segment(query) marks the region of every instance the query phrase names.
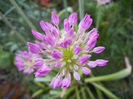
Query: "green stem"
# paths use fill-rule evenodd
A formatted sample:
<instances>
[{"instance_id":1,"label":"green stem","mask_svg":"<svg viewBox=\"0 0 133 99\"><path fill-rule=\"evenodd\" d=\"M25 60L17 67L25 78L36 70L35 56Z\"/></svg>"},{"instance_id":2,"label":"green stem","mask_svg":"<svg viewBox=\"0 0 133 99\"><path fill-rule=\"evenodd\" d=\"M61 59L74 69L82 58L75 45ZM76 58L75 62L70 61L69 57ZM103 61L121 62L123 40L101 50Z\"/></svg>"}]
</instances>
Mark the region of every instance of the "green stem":
<instances>
[{"instance_id":1,"label":"green stem","mask_svg":"<svg viewBox=\"0 0 133 99\"><path fill-rule=\"evenodd\" d=\"M96 25L97 31L99 28L99 26L101 18L101 7L97 6L96 9Z\"/></svg>"},{"instance_id":2,"label":"green stem","mask_svg":"<svg viewBox=\"0 0 133 99\"><path fill-rule=\"evenodd\" d=\"M102 91L109 97L112 99L120 99L116 96L111 92L107 89L101 85L96 83L90 83L97 88Z\"/></svg>"},{"instance_id":3,"label":"green stem","mask_svg":"<svg viewBox=\"0 0 133 99\"><path fill-rule=\"evenodd\" d=\"M85 90L85 88L83 86L81 89L81 94L82 92L83 99L86 99Z\"/></svg>"},{"instance_id":4,"label":"green stem","mask_svg":"<svg viewBox=\"0 0 133 99\"><path fill-rule=\"evenodd\" d=\"M95 98L89 87L86 86L86 89L91 99L95 99Z\"/></svg>"},{"instance_id":5,"label":"green stem","mask_svg":"<svg viewBox=\"0 0 133 99\"><path fill-rule=\"evenodd\" d=\"M79 11L80 19L81 21L84 16L84 0L78 0L79 7Z\"/></svg>"},{"instance_id":6,"label":"green stem","mask_svg":"<svg viewBox=\"0 0 133 99\"><path fill-rule=\"evenodd\" d=\"M67 7L67 0L63 0L64 7L65 11L65 16L67 17L68 16Z\"/></svg>"},{"instance_id":7,"label":"green stem","mask_svg":"<svg viewBox=\"0 0 133 99\"><path fill-rule=\"evenodd\" d=\"M16 6L16 9L18 12L23 18L32 29L37 30L36 28L28 18L23 11L16 2L15 0L10 0L10 1L15 8Z\"/></svg>"},{"instance_id":8,"label":"green stem","mask_svg":"<svg viewBox=\"0 0 133 99\"><path fill-rule=\"evenodd\" d=\"M78 90L78 86L75 88L77 99L80 99L79 93L80 94Z\"/></svg>"},{"instance_id":9,"label":"green stem","mask_svg":"<svg viewBox=\"0 0 133 99\"><path fill-rule=\"evenodd\" d=\"M18 32L17 32L13 26L8 20L2 13L1 11L0 13L1 18L2 17L4 22L13 30L20 39L22 42L26 43L26 41L24 37Z\"/></svg>"},{"instance_id":10,"label":"green stem","mask_svg":"<svg viewBox=\"0 0 133 99\"><path fill-rule=\"evenodd\" d=\"M32 98L34 98L39 95L43 93L44 92L48 91L48 90L52 88L48 87L46 88L44 88L39 90L34 93L33 92Z\"/></svg>"},{"instance_id":11,"label":"green stem","mask_svg":"<svg viewBox=\"0 0 133 99\"><path fill-rule=\"evenodd\" d=\"M103 99L103 97L102 93L99 89L95 87L96 92L98 97L98 99ZM92 77L96 77L91 73L90 76ZM101 84L102 83L98 82L99 83Z\"/></svg>"},{"instance_id":12,"label":"green stem","mask_svg":"<svg viewBox=\"0 0 133 99\"><path fill-rule=\"evenodd\" d=\"M102 76L89 78L85 79L86 84L87 83L90 82L94 82L105 81L118 80L126 77L130 75L131 73L131 66L127 67L127 68L120 71L116 73L111 74Z\"/></svg>"},{"instance_id":13,"label":"green stem","mask_svg":"<svg viewBox=\"0 0 133 99\"><path fill-rule=\"evenodd\" d=\"M99 99L103 99L103 96L101 91L96 87L95 87L98 98Z\"/></svg>"},{"instance_id":14,"label":"green stem","mask_svg":"<svg viewBox=\"0 0 133 99\"><path fill-rule=\"evenodd\" d=\"M74 87L70 87L72 88L68 88L65 93L64 97L61 99L66 99L68 95L69 94L76 88Z\"/></svg>"}]
</instances>

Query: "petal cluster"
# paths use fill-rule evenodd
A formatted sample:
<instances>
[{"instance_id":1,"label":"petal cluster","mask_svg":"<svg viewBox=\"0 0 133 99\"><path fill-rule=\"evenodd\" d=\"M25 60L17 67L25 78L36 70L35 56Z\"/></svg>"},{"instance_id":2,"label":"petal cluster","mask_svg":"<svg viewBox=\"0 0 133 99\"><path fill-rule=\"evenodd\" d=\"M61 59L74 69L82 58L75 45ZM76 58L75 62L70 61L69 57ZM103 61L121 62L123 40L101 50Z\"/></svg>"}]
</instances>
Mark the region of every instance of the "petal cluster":
<instances>
[{"instance_id":1,"label":"petal cluster","mask_svg":"<svg viewBox=\"0 0 133 99\"><path fill-rule=\"evenodd\" d=\"M58 72L52 80L49 86L56 88L60 87L66 89L70 86L71 82L72 74L76 81L77 80L81 80L80 75L78 72L80 70L84 73L82 74L88 75L91 73L91 69L99 66L100 67L105 66L108 62L108 60L100 59L95 60L91 60L92 54L93 53L99 54L104 51L105 47L100 46L96 47L96 43L99 35L97 30L98 29L94 28L92 30L87 33L87 31L90 27L93 21L90 15L86 14L82 20L80 22L78 26L78 30L75 30L74 25L78 24L77 23L78 18L77 17L77 13L75 12L70 15L68 19L64 19L64 29L61 31L59 28L59 18L55 12L52 12L51 19L51 23L43 21L43 20L40 21L40 25L42 29L44 32L44 34L38 32L34 30L32 30L33 37L34 36L37 40L33 43L29 42L27 43L28 47L28 52L26 51L22 52L21 50L17 55L16 53L15 65L18 67L19 71L25 71L23 72L29 74L33 72L34 72L35 77L40 77L48 75L49 72L53 69L58 68Z\"/></svg>"}]
</instances>

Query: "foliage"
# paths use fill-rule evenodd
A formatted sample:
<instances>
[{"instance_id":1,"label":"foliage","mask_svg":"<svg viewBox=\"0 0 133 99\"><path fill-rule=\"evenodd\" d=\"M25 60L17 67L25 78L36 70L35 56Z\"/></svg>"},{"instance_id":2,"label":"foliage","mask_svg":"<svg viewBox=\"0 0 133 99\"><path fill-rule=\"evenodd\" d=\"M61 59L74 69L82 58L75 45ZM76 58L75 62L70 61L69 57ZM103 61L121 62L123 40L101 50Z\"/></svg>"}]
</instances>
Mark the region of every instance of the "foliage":
<instances>
[{"instance_id":1,"label":"foliage","mask_svg":"<svg viewBox=\"0 0 133 99\"><path fill-rule=\"evenodd\" d=\"M9 69L14 72L15 75L21 75L22 84L28 87L32 95L32 97L36 97L42 99L48 99L46 98L54 99L64 94L64 99L69 97L70 99L77 98L85 99L86 96L90 96L91 99L95 99L94 96L100 97L102 95L99 91L100 87L103 92L106 90L103 85L108 89L113 92L122 99L129 99L132 95L133 86L132 88L133 81L132 80L132 75L125 79L117 81L104 82L104 84L98 83L98 85L94 83L90 84L82 84L85 82L74 82L73 85L75 87L71 87L66 91L60 89L54 90L48 87L48 82L50 81L52 74L47 78L45 77L38 79L34 79L34 83L30 83L33 81L32 75L27 77L24 76L18 73L16 69L13 64L14 56L15 52L19 50L26 50L26 44L25 42L34 40L34 39L31 33L31 28L35 27L38 31L43 32L38 25L41 19L48 20L50 19L51 10L55 10L60 15L61 23L63 18L68 15L64 13L70 13L73 11L79 12L78 7L78 2L75 0L67 0L66 7L70 7L65 10L61 0L48 0L51 5L49 8L44 5L40 5L36 0L16 0L16 2L19 8L16 9L14 4L9 1L15 1L13 0L0 0L0 27L0 68ZM94 59L99 58L106 57L106 59L110 60L108 66L101 68L97 68L93 70L94 75L98 76L103 75L114 73L124 68L125 68L124 55L127 55L133 63L132 55L133 56L132 48L133 34L132 35L133 29L132 30L133 22L133 14L132 9L133 9L132 5L133 1L131 0L126 1L126 0L113 1L106 5L102 6L98 8L93 0L84 0L84 9L85 13L90 13L94 20L93 26L98 28L100 35L98 42L98 45L102 45L107 48L104 53L100 54L99 56L95 56ZM20 8L27 18L23 17L18 9ZM82 81L90 78L87 76L83 76ZM103 97L106 98L105 94L110 94L110 92L104 94ZM95 90L93 86L96 86L96 90ZM29 20L29 23L25 20ZM28 78L32 78L29 81ZM83 94L80 97L79 94Z\"/></svg>"}]
</instances>

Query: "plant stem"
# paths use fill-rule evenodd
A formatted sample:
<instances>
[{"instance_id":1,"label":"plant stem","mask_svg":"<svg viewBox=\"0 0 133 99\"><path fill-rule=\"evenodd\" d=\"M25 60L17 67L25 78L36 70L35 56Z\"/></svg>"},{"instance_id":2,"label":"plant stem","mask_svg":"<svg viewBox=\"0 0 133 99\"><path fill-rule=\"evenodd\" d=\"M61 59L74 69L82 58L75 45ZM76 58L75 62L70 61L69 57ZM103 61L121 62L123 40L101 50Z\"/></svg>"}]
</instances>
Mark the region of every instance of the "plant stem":
<instances>
[{"instance_id":1,"label":"plant stem","mask_svg":"<svg viewBox=\"0 0 133 99\"><path fill-rule=\"evenodd\" d=\"M69 16L68 15L67 8L67 0L63 0L64 7L65 11L65 17Z\"/></svg>"},{"instance_id":2,"label":"plant stem","mask_svg":"<svg viewBox=\"0 0 133 99\"><path fill-rule=\"evenodd\" d=\"M20 34L22 33L17 32L13 26L8 20L2 13L1 11L0 14L1 18L2 17L4 22L13 30L20 39L22 42L26 43L26 42L25 38Z\"/></svg>"},{"instance_id":3,"label":"plant stem","mask_svg":"<svg viewBox=\"0 0 133 99\"><path fill-rule=\"evenodd\" d=\"M130 75L131 73L131 69L132 71L131 66L132 65L127 64L129 65L125 65L128 67L118 72L111 74L97 77L93 77L85 79L86 84L87 83L90 82L94 82L105 81L118 80L126 77ZM128 58L125 58L125 62L127 59Z\"/></svg>"},{"instance_id":4,"label":"plant stem","mask_svg":"<svg viewBox=\"0 0 133 99\"><path fill-rule=\"evenodd\" d=\"M96 25L97 31L99 28L99 26L101 18L101 8L102 7L98 6L96 8Z\"/></svg>"},{"instance_id":5,"label":"plant stem","mask_svg":"<svg viewBox=\"0 0 133 99\"><path fill-rule=\"evenodd\" d=\"M86 89L91 99L95 99L95 98L89 87L86 86Z\"/></svg>"},{"instance_id":6,"label":"plant stem","mask_svg":"<svg viewBox=\"0 0 133 99\"><path fill-rule=\"evenodd\" d=\"M87 99L86 96L85 92L85 88L83 86L81 89L81 94L82 92L83 99Z\"/></svg>"},{"instance_id":7,"label":"plant stem","mask_svg":"<svg viewBox=\"0 0 133 99\"><path fill-rule=\"evenodd\" d=\"M79 11L80 19L81 21L84 15L84 0L78 0L79 7Z\"/></svg>"},{"instance_id":8,"label":"plant stem","mask_svg":"<svg viewBox=\"0 0 133 99\"><path fill-rule=\"evenodd\" d=\"M68 88L65 93L64 97L61 99L66 99L68 95L69 94L76 88L74 87L70 87L72 88Z\"/></svg>"},{"instance_id":9,"label":"plant stem","mask_svg":"<svg viewBox=\"0 0 133 99\"><path fill-rule=\"evenodd\" d=\"M78 88L78 86L75 88L76 94L77 99L80 99Z\"/></svg>"},{"instance_id":10,"label":"plant stem","mask_svg":"<svg viewBox=\"0 0 133 99\"><path fill-rule=\"evenodd\" d=\"M96 83L90 83L93 85L97 88L104 92L106 95L112 99L120 99L116 96L111 92L107 89L101 85Z\"/></svg>"},{"instance_id":11,"label":"plant stem","mask_svg":"<svg viewBox=\"0 0 133 99\"><path fill-rule=\"evenodd\" d=\"M20 14L30 27L31 29L38 30L36 28L28 18L23 11L16 2L15 0L10 0L10 1L14 7L16 7L17 12L18 10L18 14Z\"/></svg>"}]
</instances>

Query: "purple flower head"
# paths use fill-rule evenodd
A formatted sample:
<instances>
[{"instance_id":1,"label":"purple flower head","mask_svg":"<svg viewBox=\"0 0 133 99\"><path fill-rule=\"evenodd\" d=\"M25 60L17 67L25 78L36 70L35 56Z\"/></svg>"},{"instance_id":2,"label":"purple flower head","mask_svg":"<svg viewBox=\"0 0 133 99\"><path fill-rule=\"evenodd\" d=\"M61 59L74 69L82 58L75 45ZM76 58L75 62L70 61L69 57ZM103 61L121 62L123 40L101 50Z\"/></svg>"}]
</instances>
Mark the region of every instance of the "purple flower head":
<instances>
[{"instance_id":1,"label":"purple flower head","mask_svg":"<svg viewBox=\"0 0 133 99\"><path fill-rule=\"evenodd\" d=\"M85 75L89 75L91 72L91 70L86 67L82 67L82 71Z\"/></svg>"},{"instance_id":2,"label":"purple flower head","mask_svg":"<svg viewBox=\"0 0 133 99\"><path fill-rule=\"evenodd\" d=\"M16 56L15 60L15 64L19 71L22 71L27 74L34 72L35 76L35 77L39 77L48 75L48 73L54 71L55 67L58 73L53 77L49 86L56 88L60 87L66 89L70 86L71 80L71 76L73 76L76 80L80 80L80 77L79 70L83 72L83 74L88 75L91 73L91 68L95 68L97 66L103 66L107 64L109 60L97 59L96 61L92 61L90 57L93 57L93 54L98 54L102 52L105 48L101 46L97 47L96 48L96 43L99 36L98 32L96 28L94 28L90 31L86 33L87 29L89 29L93 21L90 15L86 14L83 19L79 22L78 29L74 28L77 23L77 13L72 13L69 17L69 18L64 19L64 28L60 30L59 23L59 18L55 12L52 12L51 19L51 23L43 21L40 21L40 25L44 33L40 33L36 31L32 30L32 35L36 38L35 43L27 42L29 52L25 51L24 52L20 51ZM88 68L85 66L89 66Z\"/></svg>"},{"instance_id":3,"label":"purple flower head","mask_svg":"<svg viewBox=\"0 0 133 99\"><path fill-rule=\"evenodd\" d=\"M77 23L77 13L75 12L73 13L69 16L69 22L72 26L73 25Z\"/></svg>"},{"instance_id":4,"label":"purple flower head","mask_svg":"<svg viewBox=\"0 0 133 99\"><path fill-rule=\"evenodd\" d=\"M35 78L36 77L46 76L51 70L51 68L47 67L49 66L43 65L43 66L39 68L41 69L39 69L33 74L35 74Z\"/></svg>"},{"instance_id":5,"label":"purple flower head","mask_svg":"<svg viewBox=\"0 0 133 99\"><path fill-rule=\"evenodd\" d=\"M100 47L95 47L93 50L93 52L98 54L104 51L105 47L99 46Z\"/></svg>"},{"instance_id":6,"label":"purple flower head","mask_svg":"<svg viewBox=\"0 0 133 99\"><path fill-rule=\"evenodd\" d=\"M54 11L52 11L51 18L51 19L54 25L57 25L55 26L59 25L59 18Z\"/></svg>"},{"instance_id":7,"label":"purple flower head","mask_svg":"<svg viewBox=\"0 0 133 99\"><path fill-rule=\"evenodd\" d=\"M108 60L98 59L96 60L97 66L105 66L108 62Z\"/></svg>"}]
</instances>

